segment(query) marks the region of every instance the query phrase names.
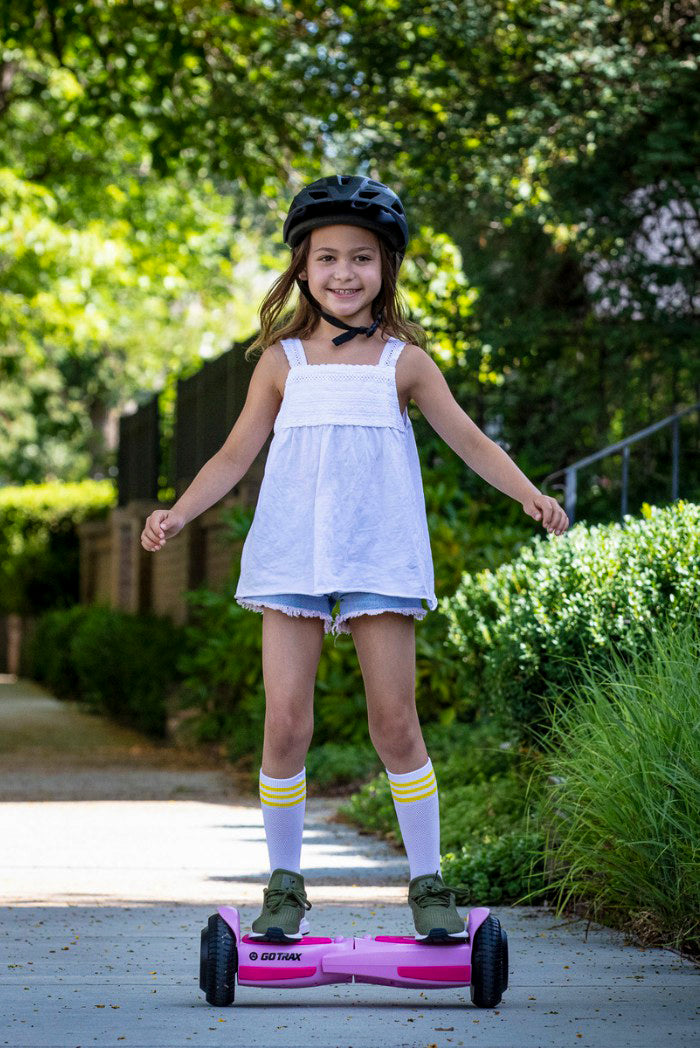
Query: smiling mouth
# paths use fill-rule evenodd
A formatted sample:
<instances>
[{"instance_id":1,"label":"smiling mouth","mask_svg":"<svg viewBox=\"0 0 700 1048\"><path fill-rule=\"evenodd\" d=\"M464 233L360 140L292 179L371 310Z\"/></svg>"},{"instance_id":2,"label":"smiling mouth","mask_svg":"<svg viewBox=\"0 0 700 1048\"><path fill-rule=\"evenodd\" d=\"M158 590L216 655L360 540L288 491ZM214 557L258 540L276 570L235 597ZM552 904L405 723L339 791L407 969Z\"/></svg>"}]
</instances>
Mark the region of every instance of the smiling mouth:
<instances>
[{"instance_id":1,"label":"smiling mouth","mask_svg":"<svg viewBox=\"0 0 700 1048\"><path fill-rule=\"evenodd\" d=\"M328 290L339 297L350 297L354 294L359 293L360 289L337 289L329 288Z\"/></svg>"}]
</instances>

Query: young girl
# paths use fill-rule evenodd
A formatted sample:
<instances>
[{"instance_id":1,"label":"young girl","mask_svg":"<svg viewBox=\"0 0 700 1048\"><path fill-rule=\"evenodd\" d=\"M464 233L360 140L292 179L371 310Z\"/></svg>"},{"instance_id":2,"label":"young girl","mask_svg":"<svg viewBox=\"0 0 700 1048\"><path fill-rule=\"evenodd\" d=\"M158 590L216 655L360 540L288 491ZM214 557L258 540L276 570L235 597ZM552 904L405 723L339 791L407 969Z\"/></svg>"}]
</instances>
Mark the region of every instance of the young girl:
<instances>
[{"instance_id":1,"label":"young girl","mask_svg":"<svg viewBox=\"0 0 700 1048\"><path fill-rule=\"evenodd\" d=\"M274 427L253 522L243 546L236 601L262 615L262 666L267 706L259 790L271 872L261 912L252 924L252 936L268 941L298 940L310 929L304 911L310 909L300 865L306 791L305 760L312 736L315 678L326 632L352 634L365 686L370 738L386 769L410 869L408 895L417 939L435 943L466 937L466 926L454 903L468 902L460 888L449 888L441 878L438 788L415 708L415 621L437 606L419 459L407 405L413 399L438 434L480 476L521 503L525 512L559 535L569 522L556 500L539 492L498 445L485 436L455 401L439 368L424 350L424 330L404 318L397 296L397 276L408 242L408 224L399 198L388 186L363 176L336 175L318 179L294 197L282 231L292 259L261 305L261 332L248 351L264 348L252 375L245 405L225 443L169 511L155 510L148 518L140 541L153 552L241 481ZM294 314L275 324L296 284L301 291Z\"/></svg>"}]
</instances>

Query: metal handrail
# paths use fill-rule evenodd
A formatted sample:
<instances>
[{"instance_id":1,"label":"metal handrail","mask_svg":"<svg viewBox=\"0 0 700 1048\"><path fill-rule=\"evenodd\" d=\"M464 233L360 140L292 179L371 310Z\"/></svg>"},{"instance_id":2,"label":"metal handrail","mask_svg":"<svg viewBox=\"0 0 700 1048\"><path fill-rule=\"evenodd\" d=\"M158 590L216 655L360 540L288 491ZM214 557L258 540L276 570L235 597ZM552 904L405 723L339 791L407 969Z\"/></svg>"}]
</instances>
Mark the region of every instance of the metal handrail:
<instances>
[{"instance_id":1,"label":"metal handrail","mask_svg":"<svg viewBox=\"0 0 700 1048\"><path fill-rule=\"evenodd\" d=\"M668 425L672 425L672 465L671 496L672 502L678 498L679 420L690 412L700 410L700 401L670 416L641 430L629 437L615 443L566 467L549 474L542 483L542 491L546 493L546 487L548 482L561 474L565 474L565 510L570 523L574 524L577 493L577 474L578 470L598 460L621 450L623 455L621 517L622 522L627 512L628 473L629 469L629 446ZM560 489L563 485L554 485Z\"/></svg>"}]
</instances>

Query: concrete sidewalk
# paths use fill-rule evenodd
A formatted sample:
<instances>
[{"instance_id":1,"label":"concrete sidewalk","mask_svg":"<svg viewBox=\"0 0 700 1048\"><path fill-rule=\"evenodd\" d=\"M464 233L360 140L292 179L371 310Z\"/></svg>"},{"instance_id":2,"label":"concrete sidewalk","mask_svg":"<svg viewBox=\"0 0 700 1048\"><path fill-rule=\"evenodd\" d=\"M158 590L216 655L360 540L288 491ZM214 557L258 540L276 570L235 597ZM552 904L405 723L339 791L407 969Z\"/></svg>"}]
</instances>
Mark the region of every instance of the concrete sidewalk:
<instances>
[{"instance_id":1,"label":"concrete sidewalk","mask_svg":"<svg viewBox=\"0 0 700 1048\"><path fill-rule=\"evenodd\" d=\"M347 1048L483 1045L487 1048L561 1048L565 1046L657 1048L673 1043L700 1044L696 1024L700 1002L700 969L671 952L626 946L622 934L576 921L556 920L546 907L493 907L509 936L511 982L497 1010L472 1007L468 989L430 991L352 984L294 990L241 987L231 1008L209 1007L198 985L200 930L221 902L239 907L245 929L258 913L269 870L259 802L236 791L223 771L170 767L162 750L151 768L141 749L135 766L117 762L106 738L102 749L95 731L117 738L113 727L53 699L28 682L0 682L1 857L0 906L0 1044L17 1048L101 1048L236 1044L269 1048L316 1046ZM312 909L307 914L313 935L409 934L413 927L406 900L408 877L406 857L375 838L333 821L337 801L308 797L302 865ZM51 756L52 716L56 734L70 717L73 755ZM41 723L40 737L31 737L32 707ZM90 741L92 755L78 752L80 736Z\"/></svg>"}]
</instances>

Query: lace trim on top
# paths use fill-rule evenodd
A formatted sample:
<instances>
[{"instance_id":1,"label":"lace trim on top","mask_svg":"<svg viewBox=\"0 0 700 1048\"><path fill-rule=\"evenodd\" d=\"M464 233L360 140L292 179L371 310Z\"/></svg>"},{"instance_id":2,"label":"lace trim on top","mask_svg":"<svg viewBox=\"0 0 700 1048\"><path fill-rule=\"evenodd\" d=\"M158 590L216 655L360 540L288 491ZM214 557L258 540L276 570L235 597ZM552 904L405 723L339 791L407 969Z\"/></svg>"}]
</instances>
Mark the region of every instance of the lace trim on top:
<instances>
[{"instance_id":1,"label":"lace trim on top","mask_svg":"<svg viewBox=\"0 0 700 1048\"><path fill-rule=\"evenodd\" d=\"M389 368L394 369L399 355L405 344L399 339L393 336L387 340L377 364L369 364L334 362L325 362L318 364L308 364L301 339L295 337L288 339L280 340L291 368L297 367L312 368L344 368L348 367L361 368L369 368L375 370Z\"/></svg>"}]
</instances>

